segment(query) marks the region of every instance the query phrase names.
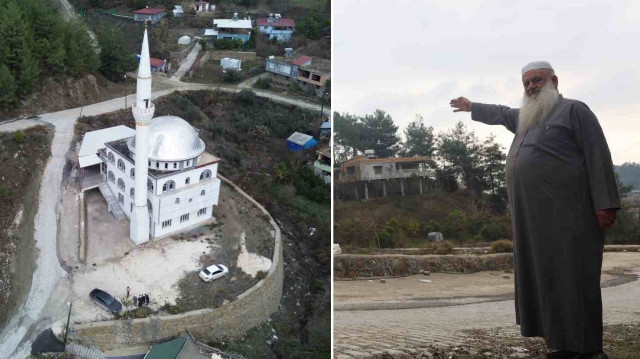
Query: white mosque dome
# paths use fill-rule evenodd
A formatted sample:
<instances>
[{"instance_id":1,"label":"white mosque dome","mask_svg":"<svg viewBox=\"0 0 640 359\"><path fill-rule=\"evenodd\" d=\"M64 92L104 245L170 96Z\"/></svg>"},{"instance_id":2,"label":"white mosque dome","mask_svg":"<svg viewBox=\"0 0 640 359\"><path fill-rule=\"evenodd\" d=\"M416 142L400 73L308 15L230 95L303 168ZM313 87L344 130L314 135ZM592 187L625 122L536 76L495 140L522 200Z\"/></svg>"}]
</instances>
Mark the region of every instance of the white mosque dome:
<instances>
[{"instance_id":1,"label":"white mosque dome","mask_svg":"<svg viewBox=\"0 0 640 359\"><path fill-rule=\"evenodd\" d=\"M195 158L201 155L205 149L205 144L199 137L197 131L187 122L181 118L176 116L161 116L152 119L149 130L149 160L166 162L173 161L182 161ZM135 142L133 137L129 142L128 146L131 152L135 153Z\"/></svg>"}]
</instances>

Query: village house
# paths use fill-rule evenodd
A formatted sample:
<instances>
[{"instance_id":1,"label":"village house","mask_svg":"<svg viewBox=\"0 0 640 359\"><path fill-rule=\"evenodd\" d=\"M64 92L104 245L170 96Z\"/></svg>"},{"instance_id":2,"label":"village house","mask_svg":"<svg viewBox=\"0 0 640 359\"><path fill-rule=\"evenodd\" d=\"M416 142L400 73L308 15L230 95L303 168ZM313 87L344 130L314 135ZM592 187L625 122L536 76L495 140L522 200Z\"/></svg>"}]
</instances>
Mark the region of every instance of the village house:
<instances>
[{"instance_id":1,"label":"village house","mask_svg":"<svg viewBox=\"0 0 640 359\"><path fill-rule=\"evenodd\" d=\"M237 13L235 13L232 19L214 19L213 22L214 28L205 30L205 36L211 36L216 39L228 39L232 40L241 39L243 44L249 40L251 34L252 26L250 19L239 19Z\"/></svg>"},{"instance_id":2,"label":"village house","mask_svg":"<svg viewBox=\"0 0 640 359\"><path fill-rule=\"evenodd\" d=\"M279 41L289 41L291 38L295 28L295 24L294 20L287 18L281 18L280 14L270 14L268 18L259 18L256 20L258 27L259 32L263 34L269 34L268 39L276 39Z\"/></svg>"},{"instance_id":3,"label":"village house","mask_svg":"<svg viewBox=\"0 0 640 359\"><path fill-rule=\"evenodd\" d=\"M215 5L208 2L203 1L199 1L194 4L194 8L196 12L210 12L215 11L216 6Z\"/></svg>"},{"instance_id":4,"label":"village house","mask_svg":"<svg viewBox=\"0 0 640 359\"><path fill-rule=\"evenodd\" d=\"M331 183L331 150L329 145L323 146L316 152L318 156L316 160L313 165L314 169L314 173L322 178L327 183Z\"/></svg>"},{"instance_id":5,"label":"village house","mask_svg":"<svg viewBox=\"0 0 640 359\"><path fill-rule=\"evenodd\" d=\"M345 200L352 199L368 199L374 197L401 196L413 194L422 194L427 190L435 187L435 172L427 166L431 158L427 156L403 157L376 158L372 150L367 150L363 156L358 156L339 164L337 169L334 173L334 192L337 199Z\"/></svg>"},{"instance_id":6,"label":"village house","mask_svg":"<svg viewBox=\"0 0 640 359\"><path fill-rule=\"evenodd\" d=\"M166 16L166 10L161 8L153 8L145 7L147 8L140 9L133 12L135 21L149 21L155 23L159 21Z\"/></svg>"},{"instance_id":7,"label":"village house","mask_svg":"<svg viewBox=\"0 0 640 359\"><path fill-rule=\"evenodd\" d=\"M265 67L267 72L271 73L271 79L277 83L281 83L286 85L290 82L298 84L302 90L314 91L316 95L320 97L324 95L326 81L330 79L331 63L330 61L303 55L296 59L292 59L281 57L270 56L266 61Z\"/></svg>"}]
</instances>

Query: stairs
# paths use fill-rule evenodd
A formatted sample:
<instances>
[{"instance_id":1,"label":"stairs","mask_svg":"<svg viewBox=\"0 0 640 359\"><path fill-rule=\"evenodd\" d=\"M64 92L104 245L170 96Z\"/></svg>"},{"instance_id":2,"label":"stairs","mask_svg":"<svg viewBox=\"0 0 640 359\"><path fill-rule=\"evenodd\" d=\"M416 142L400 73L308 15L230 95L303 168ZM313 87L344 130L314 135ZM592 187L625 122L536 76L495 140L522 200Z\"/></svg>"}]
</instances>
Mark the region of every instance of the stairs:
<instances>
[{"instance_id":1,"label":"stairs","mask_svg":"<svg viewBox=\"0 0 640 359\"><path fill-rule=\"evenodd\" d=\"M108 211L112 213L116 220L120 221L126 217L124 212L120 206L116 198L111 191L106 182L102 182L98 187L103 196L107 202L108 206Z\"/></svg>"}]
</instances>

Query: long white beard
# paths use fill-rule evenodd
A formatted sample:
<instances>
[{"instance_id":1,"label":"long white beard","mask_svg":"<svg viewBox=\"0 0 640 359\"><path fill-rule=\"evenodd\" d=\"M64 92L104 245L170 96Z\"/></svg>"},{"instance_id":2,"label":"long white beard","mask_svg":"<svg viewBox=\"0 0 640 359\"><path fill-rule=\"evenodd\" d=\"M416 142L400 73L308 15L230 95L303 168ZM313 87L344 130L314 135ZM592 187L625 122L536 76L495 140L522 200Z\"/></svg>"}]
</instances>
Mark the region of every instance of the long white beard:
<instances>
[{"instance_id":1,"label":"long white beard","mask_svg":"<svg viewBox=\"0 0 640 359\"><path fill-rule=\"evenodd\" d=\"M519 112L518 132L523 131L530 127L538 124L546 118L553 109L559 99L559 91L554 87L552 82L549 80L539 93L532 98L524 94L522 101L522 105Z\"/></svg>"}]
</instances>

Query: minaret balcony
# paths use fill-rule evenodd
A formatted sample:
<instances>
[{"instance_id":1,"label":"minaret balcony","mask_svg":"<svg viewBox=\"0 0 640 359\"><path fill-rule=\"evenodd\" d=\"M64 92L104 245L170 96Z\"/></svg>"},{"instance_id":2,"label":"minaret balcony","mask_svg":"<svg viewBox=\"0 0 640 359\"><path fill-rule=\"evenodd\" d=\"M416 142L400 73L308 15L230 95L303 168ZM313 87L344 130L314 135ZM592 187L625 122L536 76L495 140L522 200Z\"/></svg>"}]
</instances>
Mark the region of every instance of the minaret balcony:
<instances>
[{"instance_id":1,"label":"minaret balcony","mask_svg":"<svg viewBox=\"0 0 640 359\"><path fill-rule=\"evenodd\" d=\"M136 121L137 126L141 121L142 125L148 125L153 117L155 110L155 105L150 102L148 107L139 107L135 104L132 108L133 115Z\"/></svg>"}]
</instances>

